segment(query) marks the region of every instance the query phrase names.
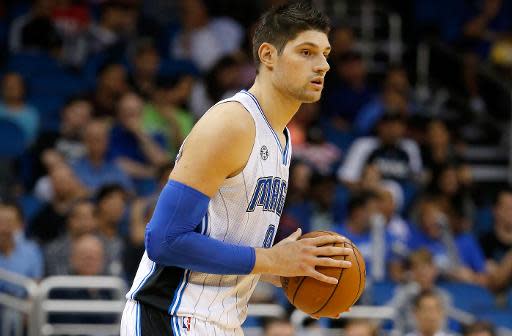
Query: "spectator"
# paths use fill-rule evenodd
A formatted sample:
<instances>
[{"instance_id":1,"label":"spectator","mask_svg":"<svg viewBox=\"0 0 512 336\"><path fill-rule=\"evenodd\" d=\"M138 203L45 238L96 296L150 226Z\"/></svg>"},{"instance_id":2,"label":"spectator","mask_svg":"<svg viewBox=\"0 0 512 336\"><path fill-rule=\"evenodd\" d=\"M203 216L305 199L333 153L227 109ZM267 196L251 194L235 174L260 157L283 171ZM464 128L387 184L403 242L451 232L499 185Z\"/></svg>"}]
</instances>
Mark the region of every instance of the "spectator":
<instances>
[{"instance_id":1,"label":"spectator","mask_svg":"<svg viewBox=\"0 0 512 336\"><path fill-rule=\"evenodd\" d=\"M188 75L179 75L173 78L169 77L161 77L157 79L156 87L152 92L151 101L145 104L143 112L143 126L145 131L150 134L160 134L165 137L166 147L168 151L172 156L176 155L180 146L193 127L194 120L190 112L186 110L182 107L190 94L194 79Z\"/></svg>"},{"instance_id":2,"label":"spectator","mask_svg":"<svg viewBox=\"0 0 512 336\"><path fill-rule=\"evenodd\" d=\"M367 69L362 57L359 53L353 51L349 51L340 55L334 61L333 69L328 75L326 89L323 100L323 108L330 121L335 129L341 132L347 132L358 112L363 106L374 97L375 93L367 81Z\"/></svg>"},{"instance_id":3,"label":"spectator","mask_svg":"<svg viewBox=\"0 0 512 336\"><path fill-rule=\"evenodd\" d=\"M108 135L109 131L106 123L99 120L93 120L84 126L83 140L86 150L86 154L84 157L72 164L73 170L83 184L87 186L88 190L93 193L106 184L118 183L125 187L129 191L133 191L133 186L132 182L117 163L107 158L107 153L109 145L109 140Z\"/></svg>"},{"instance_id":4,"label":"spectator","mask_svg":"<svg viewBox=\"0 0 512 336\"><path fill-rule=\"evenodd\" d=\"M25 97L26 91L25 84L21 75L12 72L4 75L2 79L2 87L0 105L0 119L4 119L11 120L21 128L25 137L25 143L27 146L33 143L38 134L39 128L39 115L37 109L25 102Z\"/></svg>"},{"instance_id":5,"label":"spectator","mask_svg":"<svg viewBox=\"0 0 512 336\"><path fill-rule=\"evenodd\" d=\"M382 217L378 212L378 208L377 195L370 191L361 191L352 193L348 203L348 214L345 222L335 227L335 231L351 240L358 248L365 259L367 272L370 277L378 277L380 281L385 275L386 269L393 260L390 248L392 244L391 236L384 230L385 223L378 217ZM375 229L382 223L382 230L376 233ZM379 267L384 267L383 271Z\"/></svg>"},{"instance_id":6,"label":"spectator","mask_svg":"<svg viewBox=\"0 0 512 336\"><path fill-rule=\"evenodd\" d=\"M72 245L81 237L85 235L94 233L97 229L97 224L95 216L95 207L93 203L85 199L81 199L76 201L69 211L66 220L66 231L60 236L46 246L44 250L45 254L45 273L47 276L56 275L63 275L70 274L70 264L62 261L67 259L70 254Z\"/></svg>"},{"instance_id":7,"label":"spectator","mask_svg":"<svg viewBox=\"0 0 512 336\"><path fill-rule=\"evenodd\" d=\"M485 267L485 261L483 253L477 242L470 233L462 233L454 234L451 229L448 216L434 200L430 199L424 199L419 202L418 223L417 227L413 229L409 246L412 251L423 247L428 249L433 255L436 266L440 269L441 273L446 276L455 280L483 285L487 284L487 277Z\"/></svg>"},{"instance_id":8,"label":"spectator","mask_svg":"<svg viewBox=\"0 0 512 336\"><path fill-rule=\"evenodd\" d=\"M339 56L351 51L355 49L355 38L353 29L349 26L345 25L345 26L336 27L331 30L330 37L332 51L331 52L331 57L336 58Z\"/></svg>"},{"instance_id":9,"label":"spectator","mask_svg":"<svg viewBox=\"0 0 512 336\"><path fill-rule=\"evenodd\" d=\"M91 100L93 104L94 116L101 117L114 118L116 115L116 108L119 98L128 91L127 76L126 71L121 64L113 63L107 63L102 65L98 72L96 80L96 87L91 96Z\"/></svg>"},{"instance_id":10,"label":"spectator","mask_svg":"<svg viewBox=\"0 0 512 336\"><path fill-rule=\"evenodd\" d=\"M119 276L123 273L122 266L122 255L124 247L124 243L120 235L120 226L126 209L127 203L125 190L119 185L106 185L99 189L96 196L97 208L96 216L98 224L99 237L104 246L108 246L105 258L106 273L113 275Z\"/></svg>"},{"instance_id":11,"label":"spectator","mask_svg":"<svg viewBox=\"0 0 512 336\"><path fill-rule=\"evenodd\" d=\"M405 137L406 125L404 118L398 113L390 111L382 116L377 128L377 137L365 137L357 139L351 146L344 162L337 173L340 180L351 188L356 188L361 178L361 174L365 165L374 163L377 167L383 179L391 179L401 183L403 187L414 183L419 175L422 171L422 164L419 149L416 142Z\"/></svg>"},{"instance_id":12,"label":"spectator","mask_svg":"<svg viewBox=\"0 0 512 336\"><path fill-rule=\"evenodd\" d=\"M237 52L242 44L244 36L243 28L235 21L228 17L210 18L207 8L202 0L189 0L185 1L181 1L182 11L182 15L181 30L177 32L170 44L170 51L171 55L177 58L184 58L191 59L201 70L206 72L211 69L216 62L224 56Z\"/></svg>"},{"instance_id":13,"label":"spectator","mask_svg":"<svg viewBox=\"0 0 512 336\"><path fill-rule=\"evenodd\" d=\"M20 229L23 225L19 209L12 204L6 203L0 203L0 268L15 273L37 280L41 279L43 275L43 258L40 250L37 244L22 238L23 234L20 233ZM19 296L25 295L24 290L20 287L6 283L0 282L0 292L7 292Z\"/></svg>"},{"instance_id":14,"label":"spectator","mask_svg":"<svg viewBox=\"0 0 512 336\"><path fill-rule=\"evenodd\" d=\"M446 331L445 332L446 317L445 308L439 295L438 295L432 291L426 290L428 291L423 291L414 298L414 313L416 325L415 331L407 334L406 336L447 336L454 335Z\"/></svg>"},{"instance_id":15,"label":"spectator","mask_svg":"<svg viewBox=\"0 0 512 336\"><path fill-rule=\"evenodd\" d=\"M465 328L464 329L463 336L496 336L496 333L494 328L491 323L485 322L475 322Z\"/></svg>"},{"instance_id":16,"label":"spectator","mask_svg":"<svg viewBox=\"0 0 512 336\"><path fill-rule=\"evenodd\" d=\"M487 262L487 269L489 273L489 285L494 291L504 293L507 289L511 288L512 278L512 189L508 188L504 188L497 193L495 200L493 212L494 214L494 223L491 231L480 237L480 242Z\"/></svg>"},{"instance_id":17,"label":"spectator","mask_svg":"<svg viewBox=\"0 0 512 336\"><path fill-rule=\"evenodd\" d=\"M105 248L101 241L96 237L90 234L85 234L73 242L69 256L69 264L71 265L71 269L70 275L92 276L105 275L105 267L106 263L105 256Z\"/></svg>"},{"instance_id":18,"label":"spectator","mask_svg":"<svg viewBox=\"0 0 512 336\"><path fill-rule=\"evenodd\" d=\"M451 307L451 298L448 292L436 286L436 282L440 273L434 262L432 254L427 249L420 249L411 253L408 259L410 277L407 282L399 286L394 294L392 300L387 304L397 309L397 315L396 328L403 334L410 332L414 329L413 302L415 297L424 291L432 291L442 299L443 307L447 308Z\"/></svg>"},{"instance_id":19,"label":"spectator","mask_svg":"<svg viewBox=\"0 0 512 336\"><path fill-rule=\"evenodd\" d=\"M264 321L263 326L263 336L292 336L296 335L294 327L288 319L284 318L269 318Z\"/></svg>"},{"instance_id":20,"label":"spectator","mask_svg":"<svg viewBox=\"0 0 512 336\"><path fill-rule=\"evenodd\" d=\"M349 336L377 336L379 333L378 327L373 323L369 320L363 319L351 319L347 321L347 322L344 328L344 334L342 335Z\"/></svg>"},{"instance_id":21,"label":"spectator","mask_svg":"<svg viewBox=\"0 0 512 336\"><path fill-rule=\"evenodd\" d=\"M164 149L164 141L163 136L156 134L149 134L144 131L142 119L143 115L143 102L139 96L133 93L129 93L122 96L119 100L117 118L116 123L110 133L110 145L109 157L116 161L124 172L134 180L138 195L146 195L154 191L156 184L155 180L158 167L165 165L168 161L168 156Z\"/></svg>"},{"instance_id":22,"label":"spectator","mask_svg":"<svg viewBox=\"0 0 512 336\"><path fill-rule=\"evenodd\" d=\"M56 165L49 171L49 175L54 195L53 199L42 207L35 215L28 229L28 235L38 240L41 244L48 243L53 240L63 232L65 228L66 214L77 199L87 196L87 192L69 166L65 163L61 163Z\"/></svg>"},{"instance_id":23,"label":"spectator","mask_svg":"<svg viewBox=\"0 0 512 336\"><path fill-rule=\"evenodd\" d=\"M133 57L131 61L132 70L130 74L128 82L135 92L146 100L150 99L153 93L157 87L156 82L158 75L160 64L160 56L153 42L150 39L146 38L140 40L136 46Z\"/></svg>"}]
</instances>

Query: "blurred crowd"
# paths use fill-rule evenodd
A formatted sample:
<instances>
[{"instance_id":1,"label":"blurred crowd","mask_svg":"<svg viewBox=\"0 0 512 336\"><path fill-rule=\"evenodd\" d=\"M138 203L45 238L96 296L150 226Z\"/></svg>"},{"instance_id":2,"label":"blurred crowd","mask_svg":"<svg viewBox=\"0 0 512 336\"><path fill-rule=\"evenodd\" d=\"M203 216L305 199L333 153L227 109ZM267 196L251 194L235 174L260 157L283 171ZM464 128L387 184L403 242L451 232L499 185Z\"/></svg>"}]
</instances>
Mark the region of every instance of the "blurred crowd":
<instances>
[{"instance_id":1,"label":"blurred crowd","mask_svg":"<svg viewBox=\"0 0 512 336\"><path fill-rule=\"evenodd\" d=\"M167 180L176 152L196 121L214 103L250 85L256 73L251 58L251 32L259 13L278 1L241 2L226 0L141 1L135 0L36 0L32 1L3 1L0 5L0 122L17 130L16 139L0 136L1 149L11 147L13 142L23 146L12 158L0 158L0 267L38 280L51 275L115 275L131 284L144 248L144 231L161 188ZM361 51L357 28L335 19L330 37L333 50L323 96L318 103L303 105L289 126L293 147L288 194L276 241L297 230L333 230L353 240L365 257L369 284L390 282L397 291L388 303L403 312L402 331L411 335L430 335L445 328L446 311L453 305L451 294L436 284L443 281L475 285L492 292L498 305L504 306L512 287L512 189L502 184L485 198L461 154L466 145L460 136L458 127L416 94L409 63L390 64L380 73L371 72ZM512 66L512 2L508 0L414 1L407 5L390 0L376 2L403 15L405 43L412 49L421 38L436 38L448 43L464 57L463 87L466 91L468 110L460 113L459 120L485 114L487 107L479 92L475 68L482 62L491 62L507 76ZM380 327L371 321L352 320L343 326L347 335L376 335ZM265 335L295 335L289 321L275 319L264 322ZM279 292L259 288L254 301L285 303ZM495 335L492 326L479 322L463 332L466 336ZM361 302L376 304L369 289ZM315 321L310 328L324 324Z\"/></svg>"}]
</instances>

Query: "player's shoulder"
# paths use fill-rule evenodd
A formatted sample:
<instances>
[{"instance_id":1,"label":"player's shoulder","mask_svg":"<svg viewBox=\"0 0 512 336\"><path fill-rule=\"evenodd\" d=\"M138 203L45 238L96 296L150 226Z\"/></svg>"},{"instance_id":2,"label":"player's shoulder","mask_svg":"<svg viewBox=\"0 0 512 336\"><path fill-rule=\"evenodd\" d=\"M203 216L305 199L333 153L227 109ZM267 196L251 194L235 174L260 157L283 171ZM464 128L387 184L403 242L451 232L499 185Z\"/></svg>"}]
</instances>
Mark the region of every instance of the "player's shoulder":
<instances>
[{"instance_id":1,"label":"player's shoulder","mask_svg":"<svg viewBox=\"0 0 512 336\"><path fill-rule=\"evenodd\" d=\"M250 140L254 138L255 132L255 122L251 115L242 104L236 101L227 101L213 106L208 111L196 124L191 133L196 133L196 135L214 140L218 140L241 141L245 139Z\"/></svg>"}]
</instances>

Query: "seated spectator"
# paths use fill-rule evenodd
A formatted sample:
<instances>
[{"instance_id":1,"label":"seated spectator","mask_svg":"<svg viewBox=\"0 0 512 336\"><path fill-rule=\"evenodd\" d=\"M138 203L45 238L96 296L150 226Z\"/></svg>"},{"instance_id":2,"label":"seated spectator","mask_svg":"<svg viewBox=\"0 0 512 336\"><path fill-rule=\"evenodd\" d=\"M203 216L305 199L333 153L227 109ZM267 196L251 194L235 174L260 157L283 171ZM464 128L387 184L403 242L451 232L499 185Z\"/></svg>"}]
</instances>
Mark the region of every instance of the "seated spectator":
<instances>
[{"instance_id":1,"label":"seated spectator","mask_svg":"<svg viewBox=\"0 0 512 336\"><path fill-rule=\"evenodd\" d=\"M56 164L49 173L50 178L54 195L51 201L45 204L34 217L28 229L28 236L33 237L42 244L48 243L63 233L65 229L66 215L71 207L77 199L87 196L87 190L83 187L71 168L66 163Z\"/></svg>"},{"instance_id":2,"label":"seated spectator","mask_svg":"<svg viewBox=\"0 0 512 336\"><path fill-rule=\"evenodd\" d=\"M108 118L115 118L116 114L116 108L119 98L128 91L129 87L127 81L127 76L126 71L122 65L117 63L106 63L99 68L96 78L95 89L91 94L90 100L92 101L94 114L95 117Z\"/></svg>"},{"instance_id":3,"label":"seated spectator","mask_svg":"<svg viewBox=\"0 0 512 336\"><path fill-rule=\"evenodd\" d=\"M434 292L429 290L426 290L417 295L414 300L413 305L414 306L413 310L415 318L415 330L412 332L405 335L407 336L447 336L454 335L446 330L446 309L440 296Z\"/></svg>"},{"instance_id":4,"label":"seated spectator","mask_svg":"<svg viewBox=\"0 0 512 336\"><path fill-rule=\"evenodd\" d=\"M493 325L487 322L475 322L464 328L463 336L496 336L495 327L494 329Z\"/></svg>"},{"instance_id":5,"label":"seated spectator","mask_svg":"<svg viewBox=\"0 0 512 336\"><path fill-rule=\"evenodd\" d=\"M512 280L512 189L508 188L503 188L497 194L495 199L493 211L494 215L494 223L491 231L480 237L480 241L486 260L489 277L489 287L493 290L504 294L507 290L511 288Z\"/></svg>"},{"instance_id":6,"label":"seated spectator","mask_svg":"<svg viewBox=\"0 0 512 336\"><path fill-rule=\"evenodd\" d=\"M382 281L386 274L387 268L393 261L393 257L391 253L392 239L390 235L385 230L385 223L381 215L378 211L377 195L370 191L361 191L352 194L348 203L348 214L345 222L335 227L334 230L354 242L365 259L366 267L368 276Z\"/></svg>"},{"instance_id":7,"label":"seated spectator","mask_svg":"<svg viewBox=\"0 0 512 336\"><path fill-rule=\"evenodd\" d=\"M436 286L436 281L439 275L439 271L434 262L432 254L427 249L421 249L415 251L410 254L408 261L410 276L407 282L399 286L394 294L392 299L388 304L397 310L396 328L402 334L413 331L414 327L413 302L415 297L424 291L432 291L440 297L443 303L443 307L447 308L451 307L451 299L450 294L441 288Z\"/></svg>"},{"instance_id":8,"label":"seated spectator","mask_svg":"<svg viewBox=\"0 0 512 336\"><path fill-rule=\"evenodd\" d=\"M129 93L122 96L119 101L116 122L110 133L110 144L109 157L115 161L127 175L131 177L135 183L137 194L142 195L146 195L154 191L156 184L155 180L158 167L166 164L170 160L164 149L164 140L162 136L158 134L149 134L144 131L142 119L143 115L143 102L139 96L133 93Z\"/></svg>"},{"instance_id":9,"label":"seated spectator","mask_svg":"<svg viewBox=\"0 0 512 336\"><path fill-rule=\"evenodd\" d=\"M107 184L118 183L130 191L134 190L132 181L115 161L108 159L107 154L109 143L109 129L105 122L98 120L93 120L83 126L84 129L83 140L86 150L86 155L82 158L72 164L72 168L79 179L88 189L92 193L96 192L98 189Z\"/></svg>"},{"instance_id":10,"label":"seated spectator","mask_svg":"<svg viewBox=\"0 0 512 336\"><path fill-rule=\"evenodd\" d=\"M66 232L47 245L44 250L45 256L45 273L47 276L56 275L63 275L70 274L70 263L64 262L70 254L71 247L77 239L85 235L94 233L97 229L97 224L95 216L95 207L93 203L85 199L81 199L76 201L69 211L66 220Z\"/></svg>"},{"instance_id":11,"label":"seated spectator","mask_svg":"<svg viewBox=\"0 0 512 336\"><path fill-rule=\"evenodd\" d=\"M341 26L335 27L331 30L330 35L331 49L332 47L331 56L336 57L352 50L354 50L355 46L355 38L353 29L347 25L343 25Z\"/></svg>"},{"instance_id":12,"label":"seated spectator","mask_svg":"<svg viewBox=\"0 0 512 336\"><path fill-rule=\"evenodd\" d=\"M406 125L404 118L399 114L393 111L388 111L382 117L377 127L377 137L368 137L358 138L351 146L344 162L337 173L340 180L351 188L356 188L361 179L361 175L365 166L369 164L375 164L377 167L383 179L392 179L402 184L402 186L414 183L417 178L422 172L422 163L419 148L416 142L405 137Z\"/></svg>"},{"instance_id":13,"label":"seated spectator","mask_svg":"<svg viewBox=\"0 0 512 336\"><path fill-rule=\"evenodd\" d=\"M89 234L85 234L72 243L69 257L70 271L69 275L93 276L98 275L105 275L105 268L106 264L105 253L105 246L96 236Z\"/></svg>"},{"instance_id":14,"label":"seated spectator","mask_svg":"<svg viewBox=\"0 0 512 336\"><path fill-rule=\"evenodd\" d=\"M25 98L26 91L25 84L22 77L19 74L10 72L4 75L2 79L0 106L0 119L5 119L13 121L15 123L22 129L25 136L25 142L27 146L33 143L38 134L39 128L39 115L36 108L26 103Z\"/></svg>"},{"instance_id":15,"label":"seated spectator","mask_svg":"<svg viewBox=\"0 0 512 336\"><path fill-rule=\"evenodd\" d=\"M340 55L334 61L333 69L328 73L326 89L322 100L323 104L323 110L329 118L329 123L337 130L343 132L348 132L349 128L352 124L359 110L369 101L374 97L375 93L374 89L368 84L367 77L367 69L361 55L354 51L349 51Z\"/></svg>"},{"instance_id":16,"label":"seated spectator","mask_svg":"<svg viewBox=\"0 0 512 336\"><path fill-rule=\"evenodd\" d=\"M295 328L288 319L284 318L269 318L264 320L263 327L263 336L292 336L296 335Z\"/></svg>"},{"instance_id":17,"label":"seated spectator","mask_svg":"<svg viewBox=\"0 0 512 336\"><path fill-rule=\"evenodd\" d=\"M174 36L170 44L170 54L176 58L184 58L192 60L201 70L205 72L211 69L216 62L224 56L237 52L241 46L244 36L243 28L233 19L226 17L210 17L208 10L203 0L191 0L182 3L181 29Z\"/></svg>"},{"instance_id":18,"label":"seated spectator","mask_svg":"<svg viewBox=\"0 0 512 336\"><path fill-rule=\"evenodd\" d=\"M120 234L120 227L126 208L127 203L125 190L119 185L106 185L98 190L96 197L97 208L96 215L99 237L105 247L108 247L105 252L105 271L109 274L119 276L122 274L122 255L124 248L124 242Z\"/></svg>"},{"instance_id":19,"label":"seated spectator","mask_svg":"<svg viewBox=\"0 0 512 336\"><path fill-rule=\"evenodd\" d=\"M382 94L363 106L358 112L354 122L354 128L356 133L360 136L366 136L371 134L378 122L386 111L395 111L404 117L410 116L413 112L413 108L410 96L410 84L405 69L401 67L391 67L387 72Z\"/></svg>"},{"instance_id":20,"label":"seated spectator","mask_svg":"<svg viewBox=\"0 0 512 336\"><path fill-rule=\"evenodd\" d=\"M435 263L443 275L454 280L483 285L488 282L485 267L485 259L482 251L478 243L470 233L462 233L454 234L451 229L448 216L434 200L430 199L424 199L419 202L418 220L417 227L413 228L409 246L410 250L416 250L420 248L426 248L433 254Z\"/></svg>"},{"instance_id":21,"label":"seated spectator","mask_svg":"<svg viewBox=\"0 0 512 336\"><path fill-rule=\"evenodd\" d=\"M344 334L342 335L349 336L379 336L379 329L376 324L369 320L363 319L351 319L347 321L347 322L344 328Z\"/></svg>"},{"instance_id":22,"label":"seated spectator","mask_svg":"<svg viewBox=\"0 0 512 336\"><path fill-rule=\"evenodd\" d=\"M178 75L173 78L160 76L156 81L155 88L151 94L151 100L145 104L142 117L144 130L150 134L160 134L164 136L165 140L165 146L170 155L175 156L185 138L191 130L194 124L194 120L190 112L182 107L190 94L194 79L188 75Z\"/></svg>"},{"instance_id":23,"label":"seated spectator","mask_svg":"<svg viewBox=\"0 0 512 336\"><path fill-rule=\"evenodd\" d=\"M160 56L152 40L148 38L142 38L137 43L131 62L132 69L128 79L129 84L135 91L139 95L145 100L149 100L157 87L156 82L158 75L160 64Z\"/></svg>"},{"instance_id":24,"label":"seated spectator","mask_svg":"<svg viewBox=\"0 0 512 336\"><path fill-rule=\"evenodd\" d=\"M19 210L15 207L7 203L0 203L0 268L27 277L37 280L41 279L43 275L43 257L38 245L30 241L23 239L19 232L19 228L22 220L19 215ZM22 288L10 283L6 283L2 281L0 284L0 292L6 292L14 295L21 296L26 294Z\"/></svg>"}]
</instances>

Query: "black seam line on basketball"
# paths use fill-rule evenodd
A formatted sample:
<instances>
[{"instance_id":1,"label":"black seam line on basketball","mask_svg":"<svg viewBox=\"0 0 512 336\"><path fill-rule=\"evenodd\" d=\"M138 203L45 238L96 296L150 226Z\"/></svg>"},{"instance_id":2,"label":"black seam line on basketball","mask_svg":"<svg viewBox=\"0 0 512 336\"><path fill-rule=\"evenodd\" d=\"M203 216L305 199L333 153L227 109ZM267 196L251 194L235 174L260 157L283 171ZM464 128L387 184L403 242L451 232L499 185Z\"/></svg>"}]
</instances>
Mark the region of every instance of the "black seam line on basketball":
<instances>
[{"instance_id":1,"label":"black seam line on basketball","mask_svg":"<svg viewBox=\"0 0 512 336\"><path fill-rule=\"evenodd\" d=\"M306 278L306 276L303 276L301 280L300 281L300 282L296 287L293 297L292 302L292 304L294 304L296 296L298 292L301 287L302 284Z\"/></svg>"},{"instance_id":2,"label":"black seam line on basketball","mask_svg":"<svg viewBox=\"0 0 512 336\"><path fill-rule=\"evenodd\" d=\"M360 294L359 294L361 290L361 270L360 265L358 260L358 256L355 251L354 247L356 247L352 244L350 244L352 248L353 252L354 258L356 261L358 268L359 280L358 291L351 305L351 306L355 304L355 303L358 299Z\"/></svg>"},{"instance_id":3,"label":"black seam line on basketball","mask_svg":"<svg viewBox=\"0 0 512 336\"><path fill-rule=\"evenodd\" d=\"M334 287L329 297L325 302L323 306L322 306L316 311L310 314L315 314L322 310L327 305L334 294L338 286L342 276L345 269L346 268L342 268L340 272L340 274L338 278L338 283ZM346 260L346 256L343 256L343 260L345 261ZM333 243L334 248L336 244L337 243ZM344 245L343 247L345 247L345 242Z\"/></svg>"}]
</instances>

